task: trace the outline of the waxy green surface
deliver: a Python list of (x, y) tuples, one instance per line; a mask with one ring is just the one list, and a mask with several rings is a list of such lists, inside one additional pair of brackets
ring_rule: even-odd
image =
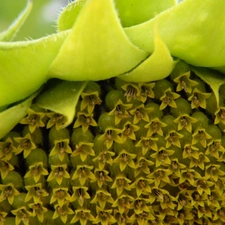
[[(75, 90), (68, 94), (70, 98), (74, 99), (72, 106), (76, 105), (77, 100), (87, 81), (92, 80), (102, 80), (118, 76), (122, 79), (132, 82), (146, 82), (165, 78), (169, 75), (178, 61), (182, 60), (191, 65), (195, 66), (198, 70), (197, 75), (212, 82), (216, 79), (216, 84), (212, 88), (218, 99), (218, 92), (220, 85), (224, 83), (225, 51), (225, 17), (224, 12), (225, 0), (186, 0), (178, 4), (174, 1), (143, 0), (139, 1), (129, 0), (81, 0), (73, 2), (63, 10), (58, 21), (58, 32), (37, 40), (18, 42), (10, 42), (30, 12), (32, 4), (29, 0), (26, 9), (8, 30), (0, 34), (0, 139), (9, 132), (20, 120), (26, 114), (26, 110), (30, 105), (29, 97), (43, 86), (49, 79), (54, 78), (76, 82), (84, 82), (80, 86), (75, 84)], [(63, 95), (54, 102), (54, 96), (49, 95), (43, 106), (47, 109), (56, 110), (66, 116), (68, 125), (75, 114), (73, 107), (65, 106), (66, 110), (61, 111), (59, 106), (64, 100)], [(56, 88), (57, 97), (64, 89)], [(46, 91), (37, 95), (39, 100), (43, 93), (46, 97)], [(24, 109), (17, 113), (22, 103)], [(22, 116), (14, 117), (15, 113)], [(203, 70), (197, 67), (205, 67)], [(219, 74), (216, 70), (222, 71)]]

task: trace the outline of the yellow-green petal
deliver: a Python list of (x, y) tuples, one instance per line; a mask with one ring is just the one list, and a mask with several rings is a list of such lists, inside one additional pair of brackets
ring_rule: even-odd
[(119, 76), (119, 78), (125, 81), (138, 82), (148, 82), (157, 80), (162, 79), (166, 77), (171, 73), (174, 68), (176, 64), (176, 61), (174, 61), (167, 47), (163, 41), (161, 39), (158, 33), (156, 32), (155, 31), (154, 38), (154, 50), (151, 56), (150, 56), (139, 65), (136, 67), (131, 71), (123, 75)]
[(59, 53), (52, 64), (49, 72), (49, 76), (68, 80), (98, 80), (110, 78), (131, 70), (147, 57), (148, 53), (140, 49), (132, 44), (126, 35), (121, 25), (114, 6), (113, 0), (103, 1), (94, 0), (86, 2), (78, 16), (78, 17), (70, 33), (61, 48)]
[(163, 11), (174, 6), (176, 4), (176, 0), (137, 0), (115, 0), (115, 5), (118, 11), (119, 16), (121, 21), (121, 24), (125, 27), (127, 27), (142, 23), (151, 19)]
[(44, 92), (39, 95), (37, 99), (37, 105), (45, 109), (47, 109), (64, 116), (66, 119), (62, 125), (61, 128), (63, 128), (67, 126), (73, 121), (76, 111), (76, 106), (80, 96), (80, 94), (83, 90), (86, 85), (86, 82), (77, 82), (59, 81), (55, 81), (50, 84), (44, 91)]
[(58, 31), (62, 31), (67, 30), (72, 28), (74, 23), (77, 18), (79, 14), (79, 13), (83, 6), (86, 1), (87, 0), (76, 0), (67, 5), (60, 14), (59, 19), (58, 17), (57, 25)]
[(18, 101), (27, 97), (39, 89), (48, 79), (47, 74), (48, 68), (58, 52), (63, 42), (66, 35), (66, 32), (60, 33), (36, 40), (32, 41), (15, 42), (13, 43), (0, 42), (0, 107)]
[(225, 65), (225, 51), (221, 50), (225, 48), (224, 38), (225, 34), (224, 30), (225, 24), (225, 16), (224, 12), (225, 4), (225, 0), (219, 0), (215, 1), (211, 0), (186, 0), (167, 10), (147, 22), (134, 26), (125, 29), (125, 32), (133, 43), (143, 49), (149, 52), (153, 52), (154, 46), (154, 28), (157, 23), (159, 34), (160, 36), (167, 46), (173, 56), (177, 57), (192, 65), (208, 67), (221, 67)]

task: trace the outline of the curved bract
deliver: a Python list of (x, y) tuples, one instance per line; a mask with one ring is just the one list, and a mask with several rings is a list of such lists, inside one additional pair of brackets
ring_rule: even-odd
[(142, 63), (131, 71), (123, 75), (119, 76), (119, 78), (126, 81), (139, 82), (147, 82), (165, 78), (166, 77), (172, 72), (176, 63), (173, 59), (168, 49), (164, 43), (160, 38), (158, 34), (156, 29), (154, 36), (154, 52)]
[(151, 19), (158, 15), (160, 13), (176, 5), (176, 0), (159, 0), (161, 1), (155, 0), (137, 0), (139, 1), (133, 0), (115, 0), (115, 4), (121, 23), (123, 27), (128, 27), (142, 23)]
[[(58, 33), (34, 41), (12, 42), (0, 42), (0, 99), (1, 121), (5, 110), (7, 110), (8, 106), (28, 97), (35, 92), (51, 78), (57, 78), (63, 80), (74, 81), (102, 80), (118, 76), (122, 79), (132, 82), (145, 82), (164, 78), (170, 74), (179, 59), (197, 67), (202, 67), (218, 69), (223, 73), (225, 64), (225, 17), (224, 12), (225, 0), (185, 0), (178, 4), (173, 0), (168, 1), (144, 0), (139, 1), (129, 0), (79, 0), (69, 4), (62, 12), (58, 21)], [(29, 0), (27, 8), (10, 29), (0, 36), (2, 41), (10, 40), (20, 27), (22, 23), (29, 13), (31, 8), (31, 3)], [(11, 128), (4, 124), (4, 131)], [(0, 138), (4, 135), (0, 133)]]
[(32, 2), (33, 1), (29, 0), (26, 8), (25, 9), (19, 16), (11, 26), (5, 31), (0, 33), (0, 41), (12, 41), (16, 34), (27, 18), (32, 8)]
[(52, 82), (52, 87), (47, 86), (47, 88), (43, 90), (42, 94), (37, 98), (37, 103), (40, 107), (53, 111), (53, 112), (65, 115), (66, 119), (67, 119), (63, 125), (63, 127), (65, 127), (69, 125), (73, 120), (75, 114), (77, 102), (78, 102), (80, 95), (84, 88), (86, 84), (86, 82), (78, 82), (60, 81), (58, 80), (53, 83)]
[(57, 22), (57, 28), (58, 32), (70, 29), (74, 26), (73, 25), (77, 18), (82, 8), (85, 4), (86, 0), (77, 0), (76, 2), (72, 2), (65, 7), (60, 14), (58, 19)]
[(79, 15), (73, 27), (52, 64), (49, 71), (51, 77), (70, 80), (101, 80), (117, 76), (118, 75), (130, 70), (135, 67), (150, 54), (140, 49), (131, 43), (125, 34), (118, 18), (114, 5), (113, 0), (103, 1), (93, 0), (91, 1), (87, 1)]
[[(175, 0), (160, 0), (162, 1), (154, 0), (138, 0), (140, 1), (132, 0), (115, 0), (114, 3), (120, 22), (123, 27), (128, 27), (142, 23), (149, 20), (153, 18), (160, 13), (172, 7), (177, 4)], [(80, 11), (87, 1), (88, 0), (77, 0), (71, 3), (61, 12), (57, 22), (58, 31), (66, 30), (72, 28), (72, 27), (78, 16)]]
[(172, 55), (184, 60), (188, 63), (196, 66), (211, 67), (219, 67), (225, 65), (225, 44), (224, 40), (225, 16), (220, 10), (225, 7), (225, 2), (222, 0), (215, 1), (211, 0), (204, 0), (206, 1), (198, 0), (193, 1), (191, 0), (186, 0), (170, 9), (161, 13), (152, 20), (150, 20), (142, 24), (134, 26), (129, 28), (125, 28), (126, 33), (134, 44), (147, 51), (152, 52), (154, 48), (154, 38), (153, 40), (155, 22), (158, 26), (159, 34), (169, 49)]
[(35, 91), (36, 91), (48, 80), (47, 75), (49, 66), (54, 59), (60, 48), (63, 42), (66, 35), (66, 32), (52, 35), (42, 39), (28, 42), (22, 42), (8, 43), (0, 42), (0, 93), (0, 106), (10, 104), (25, 98), (27, 97)]
[(0, 113), (0, 138), (4, 137), (10, 130), (14, 128), (15, 124), (19, 123), (20, 121), (27, 113), (28, 108), (30, 107), (34, 98), (37, 94), (37, 93), (34, 94), (29, 97), (29, 98), (22, 102), (16, 105), (4, 110), (4, 111)]

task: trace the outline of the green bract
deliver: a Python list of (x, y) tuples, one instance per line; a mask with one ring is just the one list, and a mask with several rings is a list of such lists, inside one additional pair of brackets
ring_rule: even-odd
[[(16, 42), (6, 42), (12, 39), (31, 10), (31, 1), (28, 1), (28, 5), (22, 14), (8, 30), (0, 34), (0, 138), (7, 134), (23, 116), (33, 99), (33, 93), (37, 92), (44, 84), (52, 78), (56, 78), (68, 81), (72, 81), (70, 90), (63, 89), (66, 83), (58, 83), (54, 89), (55, 96), (48, 90), (39, 92), (36, 103), (47, 109), (53, 110), (66, 116), (65, 126), (70, 123), (75, 113), (74, 107), (81, 92), (89, 80), (103, 80), (117, 76), (126, 81), (137, 82), (145, 82), (163, 79), (169, 75), (178, 61), (182, 60), (195, 67), (196, 74), (211, 85), (219, 105), (218, 94), (219, 88), (224, 82), (225, 52), (225, 17), (224, 12), (225, 0), (185, 0), (178, 4), (173, 0), (84, 0), (78, 0), (68, 5), (62, 12), (58, 21), (58, 32), (49, 36), (37, 40)], [(64, 101), (64, 96), (73, 99), (73, 104)], [(63, 104), (63, 107), (56, 107), (56, 101), (51, 100), (57, 95), (57, 104)], [(204, 69), (198, 67), (205, 67)]]

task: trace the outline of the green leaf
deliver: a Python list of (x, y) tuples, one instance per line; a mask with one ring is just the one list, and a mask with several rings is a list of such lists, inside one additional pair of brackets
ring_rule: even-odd
[(194, 66), (215, 67), (220, 67), (225, 65), (225, 42), (224, 43), (225, 35), (225, 16), (224, 12), (225, 4), (225, 0), (219, 0), (215, 1), (211, 0), (186, 0), (168, 10), (161, 13), (153, 19), (141, 24), (129, 28), (125, 28), (125, 32), (133, 43), (148, 52), (153, 52), (154, 46), (154, 26), (157, 25), (160, 36), (170, 51), (171, 55), (175, 56)]
[(27, 18), (31, 11), (32, 7), (32, 1), (30, 0), (28, 0), (27, 6), (26, 7), (22, 13), (19, 16), (11, 25), (7, 30), (1, 33), (0, 34), (0, 41), (10, 41), (14, 38), (16, 34), (19, 30)]
[(64, 8), (62, 12), (61, 12), (57, 22), (58, 30), (58, 31), (62, 31), (67, 30), (72, 28), (74, 23), (77, 18), (79, 13), (83, 6), (86, 1), (87, 0), (78, 0), (73, 2), (72, 2)]
[(63, 32), (33, 41), (29, 41), (9, 43), (4, 43), (0, 42), (0, 93), (0, 107), (20, 100), (25, 98), (37, 90), (48, 80), (47, 73), (49, 67), (51, 63), (57, 54), (68, 32)]
[(67, 118), (62, 128), (66, 127), (68, 125), (73, 121), (76, 111), (76, 106), (79, 99), (81, 93), (86, 85), (87, 82), (76, 82), (60, 81), (58, 80), (53, 83), (53, 81), (50, 86), (47, 85), (46, 89), (38, 96), (37, 100), (37, 104), (41, 107), (63, 115)]
[(36, 92), (35, 94), (34, 94), (24, 101), (16, 105), (9, 108), (2, 112), (0, 112), (0, 139), (4, 137), (10, 130), (14, 128), (15, 125), (19, 123), (22, 118), (27, 114), (27, 111), (30, 106), (31, 105), (34, 98), (37, 94)]
[(202, 68), (192, 67), (192, 71), (206, 83), (210, 86), (215, 96), (217, 102), (217, 106), (219, 109), (219, 90), (221, 85), (224, 84), (225, 84), (224, 75), (216, 71), (206, 68)]
[[(154, 17), (158, 14), (167, 9), (175, 5), (177, 1), (173, 0), (160, 0), (162, 1), (154, 0), (115, 0), (115, 7), (118, 13), (122, 26), (126, 27), (135, 25), (146, 21)], [(79, 0), (72, 2), (64, 8), (62, 12), (61, 11), (60, 16), (58, 19), (58, 31), (67, 30), (67, 29), (71, 29), (81, 9), (86, 1), (87, 0)]]
[(148, 82), (165, 78), (166, 77), (171, 73), (174, 68), (176, 64), (176, 63), (171, 56), (169, 50), (160, 38), (156, 30), (155, 35), (155, 48), (153, 54), (150, 56), (143, 62), (130, 72), (126, 73), (125, 75), (119, 76), (119, 78), (126, 81), (135, 82)]
[(149, 20), (154, 17), (158, 14), (167, 9), (170, 8), (176, 4), (176, 0), (137, 0), (115, 0), (115, 5), (119, 15), (121, 22), (121, 24), (125, 27), (127, 27), (139, 24)]
[(49, 73), (50, 76), (56, 78), (76, 81), (85, 80), (98, 80), (110, 78), (126, 72), (130, 70), (136, 66), (148, 56), (148, 53), (139, 49), (131, 43), (125, 34), (121, 25), (114, 6), (113, 0), (103, 1), (94, 0), (90, 1), (87, 1), (79, 15), (70, 33), (61, 48), (59, 53), (52, 64)]

